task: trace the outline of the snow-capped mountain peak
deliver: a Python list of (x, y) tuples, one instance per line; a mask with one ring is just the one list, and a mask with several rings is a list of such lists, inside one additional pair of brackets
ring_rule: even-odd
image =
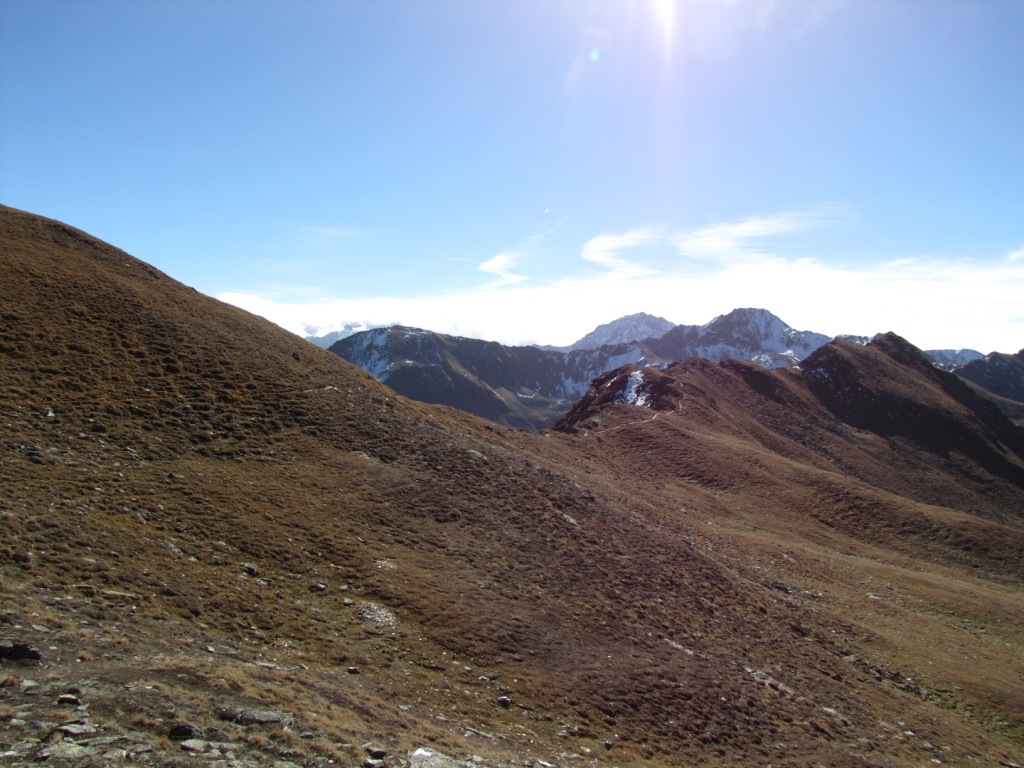
[(306, 326), (304, 339), (324, 348), (328, 348), (338, 341), (358, 333), (374, 329), (389, 327), (396, 324), (379, 324), (362, 321), (351, 321), (318, 327)]
[(586, 349), (595, 349), (602, 346), (631, 343), (650, 338), (659, 338), (676, 326), (664, 318), (644, 313), (635, 313), (601, 325), (571, 345), (559, 348), (563, 351), (570, 351)]

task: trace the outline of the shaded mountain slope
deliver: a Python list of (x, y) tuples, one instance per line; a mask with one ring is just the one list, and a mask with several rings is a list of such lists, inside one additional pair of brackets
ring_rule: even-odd
[[(535, 436), (397, 396), (363, 371), (247, 313), (201, 296), (124, 253), (63, 224), (0, 207), (0, 524), (0, 640), (39, 648), (40, 661), (3, 661), (0, 671), (0, 742), (9, 765), (33, 764), (57, 738), (78, 761), (101, 760), (100, 747), (81, 735), (87, 726), (137, 764), (205, 763), (219, 746), (188, 759), (168, 736), (184, 720), (249, 765), (359, 763), (364, 741), (381, 742), (391, 761), (423, 745), (489, 765), (522, 765), (540, 759), (560, 765), (907, 765), (921, 760), (992, 764), (1020, 759), (1023, 619), (1019, 485), (954, 450), (934, 463), (929, 447), (837, 420), (797, 371), (769, 372), (750, 364), (685, 361), (664, 371), (655, 410), (635, 404), (645, 385), (620, 370), (622, 404), (592, 393), (576, 413), (575, 432)], [(89, 709), (73, 711), (56, 699), (71, 688)], [(991, 444), (1012, 467), (1019, 461), (1004, 445)], [(282, 713), (277, 721), (243, 713)]]
[(607, 368), (642, 359), (644, 355), (635, 344), (606, 346), (596, 350), (584, 349), (567, 352), (540, 349), (532, 346), (518, 347), (470, 338), (451, 336), (403, 326), (394, 326), (360, 333), (343, 339), (330, 347), (330, 351), (368, 371), (399, 394), (423, 402), (451, 406), (505, 425), (534, 431), (550, 426), (568, 409), (594, 376)]
[(1024, 432), (1009, 422), (993, 404), (980, 398), (959, 378), (933, 366), (920, 351), (895, 334), (886, 334), (865, 347), (839, 343), (824, 347), (806, 359), (803, 365), (811, 390), (833, 414), (844, 422), (890, 438), (908, 440), (927, 451), (930, 456), (954, 462), (958, 459), (976, 463), (993, 475), (1006, 479), (1018, 486), (1024, 484), (1021, 460), (1024, 455)]
[[(861, 659), (881, 650), (908, 666), (902, 670), (934, 701), (949, 690), (966, 690), (1006, 711), (1021, 712), (1021, 668), (1000, 650), (1020, 647), (1021, 620), (1015, 615), (1024, 563), (1024, 490), (1017, 474), (1023, 463), (1019, 449), (996, 438), (976, 453), (977, 443), (1010, 427), (950, 375), (934, 371), (899, 337), (887, 336), (866, 348), (837, 341), (821, 350), (818, 374), (791, 369), (768, 371), (746, 362), (681, 361), (660, 372), (628, 366), (602, 376), (561, 425), (586, 444), (595, 462), (617, 461), (620, 478), (637, 497), (652, 497), (668, 509), (678, 504), (689, 512), (690, 489), (696, 484), (713, 496), (721, 513), (705, 518), (723, 554), (739, 574), (801, 599), (871, 641), (854, 655)], [(878, 432), (852, 424), (820, 406), (815, 380), (827, 373), (839, 382), (843, 363), (859, 358), (859, 383), (880, 401), (890, 392), (921, 391), (920, 419)], [(936, 446), (926, 411), (938, 412), (941, 423), (964, 437), (963, 447)], [(979, 587), (965, 573), (985, 574), (1000, 586)], [(999, 637), (989, 640), (975, 631), (979, 620)], [(993, 452), (1000, 457), (999, 474), (989, 472)], [(896, 412), (910, 401), (898, 398), (891, 405)], [(974, 666), (996, 662), (986, 673)], [(975, 604), (987, 618), (972, 615)]]
[(983, 354), (975, 350), (969, 349), (946, 349), (942, 350), (929, 350), (925, 351), (926, 357), (937, 366), (948, 371), (954, 371), (973, 361), (983, 358)]
[[(685, 443), (692, 449), (711, 437), (733, 443), (734, 457), (703, 478), (702, 482), (750, 493), (780, 482), (767, 475), (751, 474), (750, 466), (763, 465), (763, 459), (745, 460), (744, 451), (780, 457), (795, 464), (795, 472), (814, 471), (803, 480), (792, 478), (797, 494), (820, 472), (837, 473), (876, 492), (977, 516), (1017, 531), (1024, 527), (1024, 449), (1020, 431), (987, 402), (975, 396), (957, 377), (932, 367), (920, 352), (899, 337), (889, 334), (865, 346), (836, 340), (812, 355), (800, 369), (768, 370), (746, 361), (711, 362), (696, 358), (681, 361), (660, 371), (627, 367), (605, 374), (559, 425), (561, 429), (600, 434), (632, 425), (640, 414), (651, 413), (639, 423), (647, 425), (643, 439), (659, 442), (644, 451), (647, 473), (667, 462), (665, 471), (672, 475), (681, 456), (672, 446)], [(1011, 545), (991, 566), (1021, 576), (1021, 540), (1016, 532), (1004, 541), (990, 541), (985, 546)], [(714, 460), (696, 461), (684, 450), (682, 472), (694, 463), (707, 473)], [(965, 560), (954, 541), (943, 557)], [(641, 409), (628, 402), (631, 390), (645, 397)], [(979, 522), (987, 530), (1001, 529)]]
[(1024, 349), (1013, 355), (994, 352), (981, 359), (972, 361), (957, 369), (957, 374), (963, 378), (974, 383), (1003, 398), (1024, 403)]

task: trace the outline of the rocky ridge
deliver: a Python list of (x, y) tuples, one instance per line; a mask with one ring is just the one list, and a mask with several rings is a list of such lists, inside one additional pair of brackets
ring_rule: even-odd
[[(832, 339), (822, 334), (794, 329), (765, 309), (734, 309), (702, 325), (673, 325), (663, 319), (640, 313), (605, 324), (569, 347), (515, 347), (401, 326), (375, 329), (347, 336), (329, 347), (332, 352), (359, 366), (402, 395), (427, 403), (448, 405), (514, 428), (538, 430), (552, 427), (600, 374), (627, 363), (656, 368), (692, 356), (714, 361), (751, 360), (766, 368), (792, 367)], [(952, 371), (983, 356), (971, 350), (934, 350), (924, 353), (936, 366)], [(869, 343), (869, 337), (843, 336), (838, 338), (860, 344)], [(1014, 406), (1000, 406), (1013, 418)]]
[[(664, 327), (667, 321), (645, 315), (627, 317), (599, 329), (565, 350), (527, 346), (518, 347), (397, 326), (354, 334), (330, 346), (330, 351), (359, 366), (400, 394), (424, 402), (449, 405), (508, 426), (535, 430), (552, 426), (601, 373), (626, 363), (657, 367), (678, 359), (697, 356), (713, 360), (733, 358), (752, 359), (767, 367), (793, 364), (829, 339), (823, 335), (796, 331), (765, 310), (740, 309), (699, 326), (674, 326), (659, 338), (632, 339), (637, 333)], [(609, 334), (629, 340), (590, 348), (587, 344), (607, 339)]]

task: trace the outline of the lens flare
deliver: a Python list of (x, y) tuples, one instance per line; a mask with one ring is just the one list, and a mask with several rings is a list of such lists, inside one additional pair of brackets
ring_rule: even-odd
[(664, 43), (668, 46), (671, 42), (673, 35), (675, 22), (676, 0), (652, 0), (654, 20), (661, 32)]

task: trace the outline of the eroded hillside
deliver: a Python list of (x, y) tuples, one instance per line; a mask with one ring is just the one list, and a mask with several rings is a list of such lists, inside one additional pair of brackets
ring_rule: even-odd
[[(422, 747), (488, 764), (832, 765), (991, 764), (1019, 761), (1024, 722), (1021, 460), (999, 421), (986, 432), (968, 407), (887, 354), (902, 393), (927, 388), (919, 420), (939, 412), (978, 443), (962, 451), (842, 419), (805, 372), (770, 372), (745, 364), (686, 361), (657, 376), (661, 394), (651, 401), (614, 402), (634, 369), (608, 374), (574, 414), (575, 433), (522, 434), (454, 411), (407, 401), (349, 364), (244, 312), (201, 296), (130, 256), (60, 223), (0, 208), (0, 487), (0, 601), (0, 641), (37, 651), (41, 659), (4, 660), (0, 669), (0, 748), (9, 764), (122, 759), (141, 764), (361, 764), (372, 740), (393, 766)], [(839, 346), (856, 370), (866, 362)]]

